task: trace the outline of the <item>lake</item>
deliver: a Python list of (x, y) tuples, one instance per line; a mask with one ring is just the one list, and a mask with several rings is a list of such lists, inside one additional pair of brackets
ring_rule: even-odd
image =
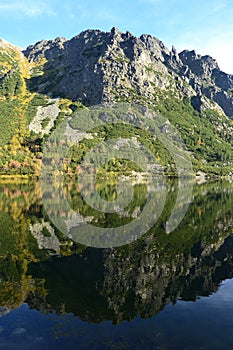
[[(147, 182), (131, 181), (132, 200), (123, 208), (119, 205), (112, 209), (101, 211), (97, 204), (95, 209), (89, 205), (90, 184), (85, 188), (75, 181), (62, 184), (63, 195), (75, 215), (75, 220), (68, 220), (66, 210), (59, 195), (49, 196), (46, 190), (41, 189), (39, 182), (17, 183), (0, 182), (0, 349), (7, 349), (51, 349), (92, 349), (99, 350), (144, 349), (233, 349), (233, 221), (233, 184), (227, 181), (198, 183), (192, 184), (191, 198), (186, 197), (189, 184), (184, 186), (177, 204), (178, 188), (177, 181), (168, 180), (165, 185), (158, 181), (149, 188)], [(110, 203), (117, 199), (117, 185), (114, 180), (98, 181), (95, 189), (103, 200)], [(104, 235), (97, 239), (90, 227), (98, 228), (125, 227), (119, 236)], [(134, 234), (126, 230), (141, 214), (147, 205), (147, 213), (141, 223), (133, 226)], [(155, 208), (147, 200), (150, 195), (155, 198), (155, 202), (164, 204)], [(64, 215), (69, 230), (64, 230), (60, 220)], [(168, 222), (177, 227), (170, 232)], [(173, 221), (169, 220), (176, 205)], [(185, 216), (179, 221), (178, 215)], [(125, 233), (126, 243), (122, 239)], [(151, 216), (152, 222), (147, 226)]]

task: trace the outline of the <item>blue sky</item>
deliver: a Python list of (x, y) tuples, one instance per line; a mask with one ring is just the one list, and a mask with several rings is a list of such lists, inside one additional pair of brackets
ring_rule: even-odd
[(233, 0), (197, 0), (193, 1), (183, 0), (116, 0), (112, 2), (105, 0), (99, 1), (85, 0), (0, 0), (0, 37), (14, 44), (23, 48), (42, 39), (52, 39), (59, 36), (70, 38), (87, 29), (100, 29), (108, 32), (114, 25), (122, 31), (128, 31), (137, 36), (143, 33), (151, 34), (162, 40), (169, 49), (174, 45), (178, 51), (185, 49), (194, 49), (201, 54), (208, 54), (216, 58), (222, 70), (233, 74)]

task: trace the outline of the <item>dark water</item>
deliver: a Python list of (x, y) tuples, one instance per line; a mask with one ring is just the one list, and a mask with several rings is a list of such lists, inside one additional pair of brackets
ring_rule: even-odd
[[(233, 349), (233, 214), (232, 209), (233, 185), (227, 182), (196, 184), (193, 189), (192, 199), (184, 219), (174, 231), (168, 234), (165, 227), (176, 201), (177, 191), (177, 184), (172, 182), (168, 183), (168, 194), (163, 212), (153, 228), (137, 240), (130, 244), (115, 248), (91, 248), (74, 241), (62, 232), (58, 231), (50, 220), (43, 204), (39, 183), (19, 184), (0, 184), (0, 349), (94, 349), (98, 350), (115, 349)], [(84, 217), (92, 217), (93, 224), (104, 227), (119, 226), (135, 219), (135, 212), (143, 209), (147, 195), (147, 184), (135, 183), (132, 203), (122, 212), (105, 214), (89, 207), (82, 198), (78, 184), (70, 183), (64, 186), (64, 192), (72, 208)], [(116, 195), (115, 183), (99, 183), (98, 191), (105, 200), (113, 200)]]

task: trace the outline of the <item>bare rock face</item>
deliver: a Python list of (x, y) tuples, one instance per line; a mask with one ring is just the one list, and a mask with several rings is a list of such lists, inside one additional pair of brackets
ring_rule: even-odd
[(87, 105), (96, 104), (113, 99), (117, 95), (128, 98), (131, 90), (135, 90), (139, 95), (143, 95), (150, 98), (154, 92), (154, 85), (162, 89), (169, 85), (167, 68), (157, 56), (159, 52), (160, 48), (155, 52), (150, 52), (143, 41), (133, 36), (128, 32), (124, 34), (114, 27), (110, 33), (105, 33), (95, 30), (88, 30), (80, 34), (69, 41), (59, 38), (52, 41), (42, 41), (33, 46), (29, 46), (24, 53), (30, 61), (36, 61), (44, 57), (47, 61), (44, 67), (44, 76), (31, 79), (31, 85), (39, 92), (63, 95), (72, 99), (80, 101)]
[(150, 51), (153, 56), (155, 60), (159, 60), (162, 62), (166, 61), (165, 60), (165, 56), (169, 56), (170, 55), (170, 51), (166, 48), (162, 41), (150, 35), (144, 34), (140, 36), (140, 38), (142, 42), (146, 45), (146, 48)]
[[(44, 59), (43, 74), (36, 76), (32, 76), (29, 80), (29, 87), (35, 91), (48, 94), (52, 97), (65, 97), (90, 105), (121, 99), (134, 102), (140, 101), (140, 96), (147, 100), (154, 99), (156, 89), (171, 92), (181, 98), (185, 96), (193, 98), (194, 106), (206, 101), (202, 108), (205, 108), (207, 98), (217, 103), (227, 116), (233, 117), (233, 76), (225, 73), (220, 70), (216, 60), (209, 56), (202, 56), (193, 51), (186, 50), (178, 54), (174, 46), (170, 52), (161, 40), (144, 33), (139, 39), (128, 32), (122, 33), (115, 27), (109, 32), (103, 32), (99, 30), (88, 30), (81, 33), (70, 40), (63, 38), (58, 38), (54, 40), (42, 41), (28, 47), (24, 52), (29, 61), (38, 62)], [(197, 101), (196, 96), (202, 97)]]
[(28, 60), (31, 61), (35, 61), (39, 59), (40, 58), (44, 58), (45, 56), (48, 60), (51, 56), (51, 58), (57, 54), (60, 54), (63, 49), (64, 51), (64, 44), (67, 40), (68, 39), (57, 37), (59, 38), (57, 38), (53, 40), (42, 40), (38, 42), (34, 45), (30, 45), (24, 52), (25, 56), (27, 56)]
[(179, 54), (179, 58), (180, 58), (183, 64), (188, 66), (193, 74), (202, 79), (204, 79), (207, 77), (211, 76), (212, 72), (216, 69), (219, 70), (218, 64), (217, 64), (216, 60), (209, 56), (204, 56), (198, 55), (193, 49), (192, 51), (184, 50)]
[(179, 55), (180, 59), (185, 67), (187, 67), (185, 71), (182, 66), (179, 73), (188, 82), (199, 95), (203, 95), (209, 99), (215, 102), (222, 108), (226, 115), (233, 117), (233, 100), (232, 96), (233, 82), (233, 75), (227, 74), (221, 71), (215, 59), (207, 55), (205, 56), (198, 55), (194, 50), (192, 51), (184, 50)]

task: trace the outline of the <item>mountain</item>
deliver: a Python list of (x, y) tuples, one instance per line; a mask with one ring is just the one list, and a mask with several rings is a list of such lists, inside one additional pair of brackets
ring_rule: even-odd
[[(2, 156), (0, 163), (0, 173), (26, 174), (39, 172), (43, 140), (60, 121), (78, 111), (83, 106), (90, 106), (102, 103), (131, 102), (147, 106), (160, 113), (179, 130), (186, 145), (192, 156), (194, 169), (217, 175), (228, 175), (232, 172), (233, 104), (233, 75), (222, 72), (213, 57), (199, 55), (194, 51), (184, 51), (178, 54), (174, 46), (170, 52), (159, 39), (144, 33), (139, 39), (128, 32), (122, 34), (117, 28), (106, 33), (98, 30), (86, 30), (70, 40), (59, 38), (52, 40), (43, 40), (22, 51), (11, 44), (0, 40), (0, 106), (1, 120), (0, 143)], [(163, 166), (167, 165), (167, 157), (159, 145), (151, 142), (151, 149), (156, 153), (160, 152)], [(150, 141), (150, 135), (145, 131), (140, 137)], [(73, 174), (77, 166), (72, 161), (69, 172)], [(102, 131), (101, 137), (107, 137), (108, 130)], [(84, 143), (84, 150), (91, 146)], [(128, 131), (128, 136), (132, 137), (132, 133)], [(172, 166), (167, 171), (172, 173)]]

